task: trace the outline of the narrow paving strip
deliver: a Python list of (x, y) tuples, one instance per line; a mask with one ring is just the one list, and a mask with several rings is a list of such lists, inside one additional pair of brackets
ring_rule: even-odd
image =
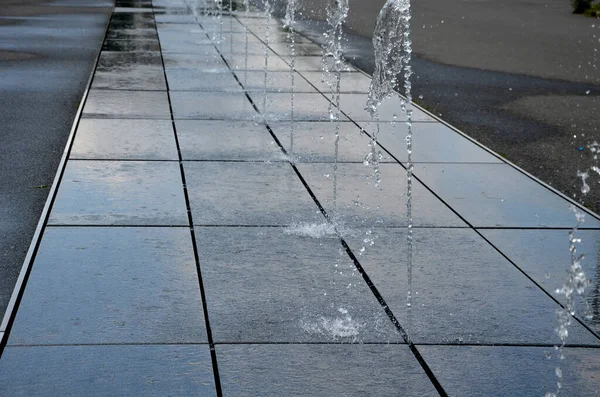
[[(118, 0), (65, 169), (20, 301), (0, 331), (8, 336), (0, 361), (0, 395), (19, 396), (119, 395), (244, 396), (332, 396), (541, 395), (554, 387), (556, 359), (545, 359), (555, 343), (556, 310), (561, 306), (553, 288), (561, 284), (568, 257), (567, 229), (573, 226), (569, 202), (423, 111), (415, 111), (414, 259), (412, 308), (406, 308), (406, 198), (404, 132), (399, 101), (389, 100), (381, 110), (382, 182), (375, 188), (372, 168), (363, 165), (373, 127), (364, 108), (370, 78), (348, 64), (342, 79), (342, 120), (336, 218), (342, 238), (330, 232), (333, 203), (333, 125), (328, 120), (329, 96), (320, 76), (320, 48), (301, 36), (297, 38), (294, 147), (291, 143), (289, 45), (286, 32), (273, 20), (269, 39), (267, 97), (264, 93), (264, 36), (268, 21), (258, 13), (204, 13), (204, 6), (177, 0)], [(600, 354), (599, 322), (577, 318), (572, 321), (563, 367), (565, 395), (590, 396), (599, 394)], [(588, 215), (583, 235), (592, 250), (600, 231), (600, 220)], [(596, 289), (589, 297), (592, 309), (598, 310), (598, 278), (594, 275)], [(583, 263), (590, 275), (597, 259)]]

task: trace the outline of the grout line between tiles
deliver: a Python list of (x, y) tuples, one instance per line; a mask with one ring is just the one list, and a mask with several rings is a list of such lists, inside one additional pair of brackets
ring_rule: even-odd
[[(209, 343), (216, 393), (218, 397), (223, 396), (221, 385), (217, 357), (212, 334), (205, 290), (203, 280), (194, 228), (194, 224), (186, 178), (177, 131), (170, 94), (163, 53), (161, 52), (161, 58), (167, 91), (167, 95), (171, 119), (175, 141), (179, 158), (179, 164), (188, 218), (190, 234), (192, 245), (202, 303), (208, 342)], [(156, 15), (153, 7), (153, 15), (155, 20)], [(161, 50), (161, 43), (159, 39), (159, 48)]]

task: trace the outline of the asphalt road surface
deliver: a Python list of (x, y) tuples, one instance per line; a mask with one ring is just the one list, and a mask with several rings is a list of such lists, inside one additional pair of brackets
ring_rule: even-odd
[[(420, 0), (412, 2), (413, 75), (413, 98), (427, 109), (542, 180), (595, 211), (600, 212), (600, 176), (591, 174), (589, 180), (592, 190), (586, 197), (581, 194), (581, 183), (576, 174), (595, 164), (587, 145), (600, 139), (600, 99), (600, 70), (597, 63), (600, 58), (600, 20), (572, 14), (569, 0)], [(379, 10), (385, 0), (351, 0), (347, 26), (347, 59), (369, 73), (373, 70), (371, 36)], [(321, 33), (327, 24), (313, 20), (323, 19), (324, 8), (320, 0), (302, 0), (303, 34), (322, 42)]]
[(78, 107), (101, 45), (113, 2), (109, 0), (70, 0), (44, 1), (0, 0), (0, 314), (4, 312), (33, 235), (55, 174)]

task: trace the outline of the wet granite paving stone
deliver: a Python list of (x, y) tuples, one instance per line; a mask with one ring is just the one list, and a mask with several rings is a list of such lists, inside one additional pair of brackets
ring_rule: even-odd
[[(241, 87), (230, 71), (224, 71), (221, 73), (213, 73), (195, 69), (179, 69), (172, 68), (166, 70), (167, 78), (169, 85), (169, 89), (173, 91), (191, 91), (214, 92), (243, 92)], [(210, 69), (211, 71), (218, 72), (223, 71), (220, 68)]]
[[(555, 369), (559, 363), (553, 348), (540, 347), (466, 346), (417, 346), (435, 376), (449, 396), (480, 396), (493, 397), (516, 396), (543, 396), (548, 392), (556, 392), (556, 380)], [(600, 395), (600, 349), (566, 348), (564, 352), (566, 359), (559, 362), (563, 374), (561, 395), (584, 397)], [(546, 354), (553, 354), (552, 359), (547, 359)]]
[[(441, 123), (427, 122), (416, 122), (412, 124), (413, 140), (412, 162), (451, 163), (503, 163), (500, 159)], [(408, 131), (407, 124), (401, 122), (379, 123), (378, 143), (403, 163), (407, 161), (406, 138)], [(377, 127), (373, 125), (364, 126), (366, 132), (373, 136), (376, 131)]]
[[(373, 123), (371, 116), (366, 109), (367, 96), (364, 94), (358, 94), (346, 93), (340, 97), (340, 107), (345, 114), (351, 119), (358, 122), (364, 129), (368, 125)], [(406, 114), (402, 109), (402, 101), (400, 97), (396, 96), (385, 99), (378, 108), (379, 120), (383, 122), (403, 122), (407, 120)], [(435, 122), (435, 119), (423, 111), (413, 107), (412, 122)]]
[[(297, 121), (326, 121), (330, 120), (330, 112), (329, 114), (330, 103), (321, 93), (295, 93), (294, 98), (294, 111), (293, 118)], [(261, 112), (263, 112), (263, 102), (266, 106), (267, 121), (278, 121), (291, 120), (290, 100), (291, 96), (289, 93), (273, 92), (268, 92), (265, 103), (263, 93), (255, 91), (248, 93)], [(340, 115), (340, 121), (348, 120), (342, 115)]]
[(213, 337), (216, 343), (306, 343), (313, 342), (336, 343), (401, 343), (402, 339), (348, 256), (343, 251), (339, 239), (334, 236), (324, 239), (292, 234), (293, 229), (271, 228), (207, 228), (195, 227), (196, 237)]
[[(407, 226), (406, 211), (406, 171), (398, 164), (382, 163), (378, 166), (381, 174), (381, 184), (376, 188), (373, 167), (355, 163), (343, 163), (338, 165), (337, 203), (338, 207), (337, 221), (344, 225), (350, 227), (368, 228), (379, 226)], [(467, 225), (422, 185), (414, 180), (413, 185), (413, 212), (414, 226), (443, 227), (466, 227)], [(329, 215), (333, 217), (333, 163), (300, 163), (296, 166), (310, 188)]]
[(158, 40), (105, 40), (102, 46), (102, 51), (110, 51), (133, 52), (155, 52), (160, 51), (160, 46)]
[(282, 152), (264, 125), (258, 125), (250, 121), (237, 121), (185, 120), (177, 120), (176, 124), (178, 139), (183, 160), (256, 161), (262, 162), (269, 161), (285, 161)]
[(230, 69), (226, 65), (218, 54), (215, 48), (206, 46), (206, 53), (184, 54), (163, 54), (164, 61), (167, 72), (171, 69), (192, 69), (206, 73), (231, 73)]
[[(572, 228), (576, 223), (575, 216), (569, 208), (570, 202), (553, 193), (540, 184), (507, 164), (446, 164), (415, 164), (414, 174), (424, 183), (434, 190), (439, 196), (475, 227), (538, 227), (542, 228), (561, 227)], [(600, 221), (590, 215), (580, 227), (584, 228), (600, 227)]]
[(219, 372), (224, 395), (233, 397), (242, 396), (345, 396), (393, 396), (416, 397), (435, 396), (439, 395), (406, 345), (217, 345), (216, 349), (219, 360)]
[[(247, 92), (264, 92), (265, 87), (264, 80), (264, 72), (257, 71), (237, 70), (236, 69), (235, 74), (244, 87)], [(291, 92), (291, 74), (289, 70), (288, 71), (274, 72), (269, 72), (267, 79), (267, 92)], [(319, 92), (297, 73), (294, 74), (294, 86), (293, 91), (296, 93), (317, 93)]]
[[(368, 93), (371, 81), (371, 78), (360, 72), (344, 72), (341, 74), (340, 85), (340, 93)], [(301, 72), (302, 76), (324, 93), (328, 93), (332, 91), (329, 85), (329, 81), (325, 80), (322, 72)]]
[(232, 120), (258, 120), (259, 115), (255, 110), (250, 102), (243, 93), (194, 92), (172, 91), (170, 95), (174, 118), (179, 119)]
[(0, 362), (0, 395), (16, 397), (37, 397), (52, 396), (73, 397), (85, 395), (104, 396), (128, 395), (153, 396), (160, 397), (168, 395), (203, 396), (216, 396), (210, 353), (208, 345), (149, 345), (133, 346), (123, 345), (121, 346), (60, 346), (6, 347)]
[[(561, 302), (565, 303), (564, 295), (557, 294), (556, 290), (562, 287), (566, 282), (568, 277), (567, 270), (571, 263), (569, 248), (569, 230), (543, 230), (485, 229), (480, 231), (485, 238), (525, 272), (548, 293)], [(590, 326), (596, 333), (600, 334), (600, 230), (579, 230), (575, 235), (582, 240), (577, 245), (577, 253), (585, 256), (580, 264), (591, 284), (587, 287), (583, 298), (579, 297), (575, 298), (575, 306), (576, 314), (582, 321)], [(591, 314), (592, 318), (587, 318), (585, 314)]]
[(111, 20), (109, 24), (109, 30), (114, 29), (151, 29), (155, 28), (154, 16), (152, 12), (145, 13), (113, 13)]
[(74, 143), (70, 153), (70, 159), (96, 159), (129, 160), (179, 160), (171, 120), (91, 119), (82, 119), (79, 123), (75, 137)]
[(170, 119), (171, 115), (168, 96), (166, 92), (119, 90), (90, 90), (86, 103), (83, 109), (82, 117), (97, 118), (121, 118), (144, 119)]
[(106, 40), (120, 40), (143, 39), (149, 39), (154, 40), (158, 39), (156, 29), (152, 28), (144, 29), (137, 29), (117, 28), (107, 30)]
[[(264, 47), (260, 55), (248, 55), (247, 59), (242, 56), (226, 57), (230, 68), (234, 70), (248, 70), (263, 71), (265, 67)], [(277, 56), (269, 56), (268, 61), (268, 72), (279, 71), (290, 72), (290, 66)], [(228, 46), (223, 46), (222, 51), (223, 55), (227, 55), (229, 50)], [(243, 50), (241, 43), (238, 47), (239, 51)]]
[[(290, 156), (298, 162), (334, 163), (335, 157), (335, 132), (337, 123), (333, 123), (329, 121), (321, 122), (293, 122), (294, 133), (293, 154), (291, 148), (291, 127), (290, 122), (270, 123), (271, 128)], [(367, 154), (371, 153), (370, 139), (367, 135), (361, 134), (361, 129), (351, 122), (340, 122), (339, 132), (340, 136), (338, 154), (338, 162), (350, 162), (363, 163)], [(397, 162), (392, 158), (384, 153), (380, 162)]]
[(233, 163), (211, 162), (183, 162), (191, 208), (195, 226), (210, 225), (285, 225), (301, 222), (323, 222), (324, 218), (289, 164), (273, 163)]
[(145, 66), (158, 68), (162, 68), (161, 53), (157, 51), (155, 52), (125, 52), (101, 51), (97, 67), (97, 71), (116, 71), (121, 70), (124, 68), (133, 68), (139, 66)]
[(166, 91), (166, 85), (163, 68), (149, 66), (137, 66), (131, 67), (114, 68), (110, 71), (104, 71), (100, 70), (96, 71), (91, 89), (135, 90), (145, 90)]
[[(112, 161), (71, 160), (67, 164), (48, 222), (53, 225), (189, 225), (179, 166), (176, 162)], [(161, 180), (160, 184), (154, 181)]]
[[(362, 247), (367, 247), (358, 258), (371, 280), (414, 343), (438, 344), (443, 343), (462, 344), (544, 344), (551, 346), (559, 342), (555, 329), (557, 325), (556, 311), (560, 308), (557, 304), (474, 231), (470, 229), (450, 229), (444, 228), (414, 229), (412, 296), (412, 307), (407, 309), (408, 280), (406, 266), (408, 251), (406, 230), (373, 228), (369, 237), (374, 241), (374, 245), (365, 244), (361, 237), (349, 236), (345, 238), (353, 252), (359, 253)], [(574, 321), (569, 330), (568, 344), (600, 346), (600, 340), (584, 327)]]
[(142, 343), (208, 343), (191, 238), (188, 228), (141, 228), (47, 227), (11, 332), (9, 345), (115, 344)]

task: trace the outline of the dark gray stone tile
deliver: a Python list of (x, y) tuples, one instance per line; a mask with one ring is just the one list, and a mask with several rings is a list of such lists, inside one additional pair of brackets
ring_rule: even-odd
[(230, 73), (230, 71), (219, 55), (214, 47), (210, 48), (207, 47), (209, 51), (205, 54), (197, 55), (199, 54), (163, 54), (166, 71), (174, 68), (189, 69), (193, 69), (205, 73)]
[[(291, 131), (290, 122), (270, 123), (272, 129), (289, 154), (298, 162), (322, 162), (333, 163), (335, 158), (335, 136), (336, 124), (329, 121), (321, 122), (294, 122), (294, 141), (292, 154)], [(338, 162), (354, 162), (363, 163), (367, 154), (371, 152), (370, 139), (366, 134), (361, 134), (361, 129), (351, 122), (341, 122), (339, 132), (340, 136), (338, 154)], [(381, 162), (396, 162), (391, 157), (384, 153)]]
[(154, 119), (170, 119), (171, 116), (167, 92), (131, 91), (99, 90), (90, 90), (86, 103), (83, 110), (83, 117), (98, 118), (131, 118)]
[[(412, 125), (413, 148), (412, 161), (417, 162), (448, 163), (452, 162), (475, 163), (503, 163), (500, 159), (496, 157), (450, 128), (440, 123), (424, 122), (417, 122)], [(396, 123), (380, 123), (379, 127), (378, 142), (402, 162), (407, 162), (406, 137), (408, 130), (406, 123), (402, 122)], [(377, 125), (366, 125), (365, 130), (372, 135), (377, 129)]]
[[(412, 297), (412, 308), (407, 308), (408, 279), (406, 265), (408, 256), (407, 237), (405, 229), (373, 229), (371, 237), (375, 241), (371, 247), (359, 238), (351, 236), (346, 239), (354, 253), (359, 253), (363, 247), (367, 247), (359, 257), (359, 261), (396, 317), (415, 343), (523, 344), (546, 344), (550, 346), (560, 341), (554, 331), (557, 325), (556, 311), (560, 307), (491, 246), (471, 229), (414, 229)], [(600, 345), (600, 341), (580, 324), (573, 323), (570, 329), (569, 344), (589, 344)]]
[(125, 29), (151, 29), (155, 27), (154, 16), (152, 12), (148, 12), (144, 13), (115, 13), (111, 16), (111, 20), (109, 24), (109, 30), (118, 28)]
[[(429, 186), (445, 201), (475, 227), (573, 227), (576, 223), (575, 216), (569, 208), (569, 202), (509, 165), (501, 164), (416, 164), (415, 173), (423, 182)], [(581, 227), (600, 227), (600, 221), (590, 216)]]
[[(326, 121), (330, 120), (330, 116), (329, 111), (330, 103), (324, 96), (319, 93), (296, 93), (294, 97), (294, 120), (301, 121)], [(291, 120), (291, 95), (287, 93), (272, 92), (267, 94), (266, 107), (267, 120), (278, 121)], [(251, 92), (250, 95), (260, 111), (263, 112), (263, 100), (264, 96), (262, 92)], [(340, 120), (347, 120), (342, 114)]]
[(141, 66), (153, 67), (158, 68), (162, 68), (161, 52), (130, 52), (108, 51), (102, 51), (98, 62), (97, 71), (107, 71), (105, 72), (124, 70)]
[[(340, 85), (340, 93), (369, 93), (371, 78), (360, 72), (344, 72), (341, 74)], [(325, 94), (331, 92), (330, 81), (323, 76), (323, 72), (309, 72), (307, 71), (300, 74), (309, 81)], [(335, 76), (332, 76), (331, 82), (335, 82)]]
[(9, 341), (10, 345), (167, 343), (207, 343), (201, 297), (189, 229), (183, 228), (62, 228), (48, 227), (45, 232), (14, 323)]
[[(262, 55), (249, 55), (247, 61), (244, 56), (237, 56), (228, 59), (228, 63), (231, 68), (235, 70), (255, 70), (264, 71), (265, 65), (264, 48), (263, 50)], [(267, 64), (268, 62), (268, 71), (290, 71), (290, 66), (276, 55), (268, 57)], [(242, 49), (241, 44), (238, 48)]]
[[(372, 122), (370, 114), (365, 109), (366, 106), (367, 96), (363, 94), (343, 94), (340, 100), (340, 107), (348, 117), (363, 124), (363, 127), (366, 127), (366, 122)], [(388, 122), (399, 121), (406, 121), (407, 117), (405, 113), (402, 109), (401, 99), (397, 96), (386, 99), (378, 108), (380, 121)], [(435, 121), (435, 119), (419, 109), (413, 108), (412, 121), (417, 122), (423, 121), (428, 122)]]
[[(406, 209), (407, 198), (406, 177), (406, 172), (399, 164), (380, 164), (381, 180), (380, 186), (376, 188), (373, 167), (354, 163), (338, 164), (337, 204), (338, 208), (337, 221), (350, 227), (407, 226)], [(455, 214), (417, 181), (413, 181), (413, 217), (415, 226), (467, 226)], [(327, 211), (329, 215), (333, 217), (333, 164), (326, 164), (297, 164), (298, 169), (321, 204)]]
[(49, 224), (88, 225), (187, 225), (188, 221), (179, 166), (177, 162), (83, 161), (72, 160), (68, 163), (49, 218)]
[(165, 33), (159, 33), (161, 49), (164, 53), (187, 53), (191, 54), (204, 51), (207, 46), (213, 46), (211, 41), (205, 34), (197, 34), (191, 37), (184, 34), (176, 34), (180, 38), (175, 38)]
[[(252, 71), (238, 70), (235, 73), (244, 86), (245, 90), (249, 92), (263, 92), (265, 88), (264, 77), (264, 72), (260, 71)], [(291, 92), (291, 74), (289, 69), (288, 71), (274, 72), (269, 72), (267, 76), (267, 92)], [(297, 73), (295, 73), (294, 80), (294, 93), (317, 93), (319, 92)]]
[(264, 125), (258, 125), (252, 122), (246, 121), (233, 122), (227, 121), (192, 120), (178, 120), (176, 124), (181, 153), (184, 160), (238, 160), (261, 161), (283, 161), (282, 152)]
[(265, 163), (234, 163), (186, 162), (184, 166), (188, 190), (195, 225), (285, 225), (301, 222), (322, 222), (324, 219), (308, 193), (289, 164)]
[(133, 39), (138, 40), (140, 39), (145, 40), (149, 39), (154, 40), (158, 39), (156, 29), (151, 28), (143, 29), (132, 29), (120, 28), (118, 29), (112, 29), (108, 30), (106, 37), (107, 40), (129, 40)]
[(378, 342), (382, 343), (403, 342), (401, 337), (349, 258), (343, 251), (339, 239), (332, 236), (321, 238), (290, 234), (300, 228), (212, 228), (196, 228), (196, 237), (211, 324), (212, 334), (216, 343), (238, 342), (301, 343), (311, 342), (348, 343)]
[(167, 120), (138, 120), (116, 119), (81, 119), (70, 154), (70, 159), (109, 159), (132, 160), (178, 160), (178, 154), (171, 121)]
[(102, 51), (109, 51), (132, 52), (156, 52), (160, 51), (160, 46), (158, 40), (148, 40), (150, 39), (143, 40), (139, 39), (121, 40), (114, 40), (108, 39), (103, 42)]
[[(552, 350), (541, 347), (508, 347), (428, 346), (419, 346), (418, 348), (436, 377), (449, 396), (484, 396), (488, 397), (519, 396), (542, 396), (549, 392), (556, 392), (556, 380), (555, 370), (557, 359), (548, 360), (544, 356)], [(599, 378), (600, 358), (598, 349), (573, 349), (566, 348), (565, 353), (566, 359), (560, 362), (563, 374), (561, 395), (586, 397), (600, 394)]]
[(166, 90), (166, 85), (162, 66), (158, 67), (154, 66), (145, 66), (138, 65), (134, 66), (114, 67), (109, 70), (97, 70), (93, 78), (92, 89), (102, 89), (135, 90)]
[[(525, 272), (546, 291), (565, 304), (564, 296), (556, 293), (557, 289), (562, 287), (567, 281), (567, 270), (571, 262), (569, 247), (569, 230), (523, 230), (501, 229), (486, 229), (480, 231), (489, 241)], [(578, 253), (586, 255), (581, 264), (587, 278), (593, 282), (587, 289), (584, 297), (576, 299), (576, 314), (593, 329), (600, 334), (600, 230), (581, 230), (576, 233), (582, 242), (576, 245)], [(593, 318), (585, 318), (586, 313), (591, 314)]]
[(13, 397), (74, 396), (90, 395), (99, 396), (133, 395), (154, 396), (176, 395), (195, 396), (216, 396), (209, 347), (193, 345), (179, 346), (64, 346), (42, 347), (9, 347), (5, 349), (0, 365), (0, 394)]
[(207, 73), (194, 69), (175, 69), (171, 68), (166, 70), (170, 90), (192, 91), (215, 92), (242, 92), (242, 88), (236, 80), (231, 72), (227, 70), (222, 73)]
[(229, 396), (375, 396), (404, 396), (409, 397), (434, 396), (438, 395), (418, 363), (411, 354), (407, 346), (401, 345), (238, 345), (222, 346), (216, 346), (219, 363), (219, 370), (224, 395)]
[(243, 93), (197, 92), (188, 92), (178, 91), (170, 94), (174, 117), (177, 119), (194, 119), (217, 120), (255, 120), (258, 115), (247, 98)]

